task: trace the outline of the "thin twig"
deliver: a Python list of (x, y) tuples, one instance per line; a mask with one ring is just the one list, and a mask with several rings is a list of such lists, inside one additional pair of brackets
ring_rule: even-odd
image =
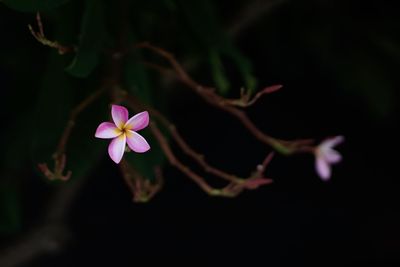
[(123, 178), (131, 193), (133, 197), (133, 202), (147, 202), (154, 197), (154, 195), (160, 191), (162, 187), (163, 183), (163, 179), (160, 167), (154, 167), (154, 174), (156, 179), (153, 185), (150, 180), (145, 178), (134, 169), (132, 165), (128, 163), (129, 162), (124, 159), (120, 162), (119, 166), (122, 173)]
[(39, 169), (48, 179), (53, 180), (60, 180), (64, 181), (69, 180), (73, 172), (69, 171), (65, 174), (64, 173), (66, 162), (66, 157), (65, 152), (68, 141), (72, 131), (75, 125), (75, 121), (79, 114), (98, 98), (106, 90), (103, 88), (96, 91), (90, 95), (74, 108), (71, 110), (69, 118), (60, 139), (55, 152), (52, 156), (54, 163), (54, 168), (52, 172), (46, 163), (41, 163), (37, 165)]
[(176, 157), (169, 145), (166, 139), (158, 128), (154, 122), (151, 122), (149, 126), (151, 131), (158, 142), (160, 146), (171, 165), (177, 168), (196, 183), (201, 188), (207, 193), (211, 195), (219, 195), (219, 190), (212, 187), (206, 183), (202, 177), (195, 173), (188, 167), (179, 161)]
[(66, 146), (71, 133), (73, 128), (74, 128), (76, 119), (81, 112), (83, 111), (90, 105), (105, 92), (105, 88), (101, 88), (90, 95), (86, 98), (74, 108), (72, 110), (70, 113), (69, 119), (62, 135), (59, 142), (56, 154), (63, 154), (65, 151)]
[(243, 111), (228, 103), (225, 98), (220, 96), (215, 93), (215, 88), (201, 85), (193, 80), (182, 67), (172, 54), (161, 48), (152, 45), (148, 43), (141, 43), (134, 46), (137, 48), (143, 48), (154, 52), (164, 58), (169, 62), (179, 78), (187, 87), (191, 89), (201, 97), (208, 103), (222, 110), (223, 110), (237, 118), (247, 130), (251, 132), (258, 140), (272, 147), (277, 151), (283, 154), (290, 154), (295, 153), (298, 147), (311, 144), (314, 141), (310, 139), (302, 140), (289, 141), (277, 139), (262, 132), (248, 117)]
[(225, 102), (231, 105), (236, 106), (243, 108), (246, 108), (251, 106), (256, 103), (258, 99), (262, 97), (264, 95), (272, 93), (277, 91), (282, 88), (282, 85), (273, 85), (267, 87), (260, 91), (252, 98), (251, 99), (251, 95), (250, 91), (246, 93), (245, 93), (243, 88), (242, 87), (241, 93), (241, 97), (238, 99), (225, 99)]
[[(203, 191), (210, 195), (215, 196), (221, 196), (230, 197), (234, 196), (231, 191), (224, 190), (230, 188), (230, 185), (223, 189), (218, 189), (214, 188), (207, 183), (204, 178), (192, 171), (189, 167), (185, 165), (180, 161), (177, 158), (169, 145), (167, 140), (158, 128), (154, 122), (150, 122), (149, 127), (153, 135), (159, 143), (161, 149), (171, 165), (175, 167), (196, 183)], [(137, 107), (132, 102), (128, 102), (132, 109), (138, 111)]]
[(126, 185), (130, 191), (133, 197), (136, 193), (136, 190), (134, 182), (134, 178), (132, 172), (132, 171), (129, 165), (124, 158), (122, 160), (119, 165), (120, 171), (121, 169), (122, 176)]
[(77, 50), (77, 48), (73, 46), (66, 46), (62, 45), (56, 41), (51, 41), (45, 36), (43, 26), (39, 11), (36, 15), (36, 17), (37, 25), (39, 30), (37, 33), (30, 24), (28, 26), (29, 30), (35, 39), (43, 45), (56, 49), (57, 49), (59, 54), (62, 55), (69, 52), (73, 52)]
[[(202, 155), (196, 152), (185, 143), (184, 139), (179, 134), (174, 126), (171, 128), (171, 124), (163, 115), (153, 108), (144, 105), (128, 94), (124, 91), (124, 95), (129, 106), (136, 111), (144, 107), (162, 123), (166, 128), (170, 130), (172, 136), (177, 143), (180, 144), (181, 149), (190, 156), (201, 166), (210, 173), (225, 180), (229, 181), (229, 184), (221, 189), (218, 189), (211, 186), (201, 176), (194, 172), (180, 161), (177, 158), (170, 147), (167, 140), (154, 122), (151, 122), (149, 126), (152, 133), (158, 142), (161, 148), (171, 165), (178, 169), (197, 184), (204, 191), (208, 194), (213, 196), (232, 197), (236, 196), (245, 189), (252, 190), (257, 188), (262, 185), (266, 185), (272, 183), (272, 180), (261, 176), (264, 175), (260, 172), (260, 168), (258, 168), (259, 172), (255, 172), (248, 179), (242, 179), (234, 175), (229, 174), (212, 166), (207, 163)], [(272, 154), (267, 156), (268, 162), (262, 164), (266, 166), (272, 158)]]
[(126, 100), (131, 101), (134, 106), (142, 107), (150, 112), (151, 115), (157, 118), (170, 133), (172, 137), (185, 154), (189, 156), (197, 162), (206, 172), (221, 178), (230, 182), (236, 183), (240, 184), (244, 182), (244, 179), (232, 174), (226, 172), (214, 167), (207, 163), (203, 155), (197, 152), (192, 148), (191, 148), (180, 134), (175, 125), (171, 123), (168, 119), (157, 110), (152, 107), (145, 105), (140, 102), (134, 97), (130, 95), (126, 95)]

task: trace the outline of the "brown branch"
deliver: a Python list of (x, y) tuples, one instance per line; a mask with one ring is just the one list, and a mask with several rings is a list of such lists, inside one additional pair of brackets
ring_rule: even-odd
[(60, 44), (56, 41), (51, 41), (46, 37), (44, 33), (43, 24), (41, 20), (40, 14), (39, 11), (36, 15), (36, 17), (37, 25), (39, 30), (37, 33), (29, 23), (28, 27), (31, 33), (36, 40), (43, 45), (56, 49), (57, 49), (59, 54), (62, 55), (69, 52), (73, 52), (77, 50), (76, 47), (72, 46), (65, 46)]
[(265, 178), (264, 176), (264, 172), (274, 156), (274, 152), (270, 152), (266, 157), (262, 163), (263, 164), (257, 165), (256, 169), (250, 177), (244, 180), (244, 183), (235, 185), (232, 185), (232, 189), (231, 190), (240, 192), (244, 189), (252, 190), (256, 189), (261, 186), (266, 185), (273, 183), (273, 180), (269, 178)]
[(64, 175), (65, 166), (66, 162), (66, 155), (64, 154), (58, 154), (60, 155), (53, 154), (53, 158), (54, 164), (53, 171), (51, 171), (48, 167), (47, 163), (39, 163), (38, 166), (39, 170), (50, 180), (58, 180), (65, 181), (69, 180), (72, 174), (72, 172), (70, 171), (66, 171), (68, 172)]
[[(223, 189), (218, 189), (214, 188), (207, 183), (202, 177), (194, 172), (180, 161), (177, 158), (169, 145), (167, 140), (158, 128), (154, 122), (150, 122), (149, 127), (153, 135), (156, 139), (160, 145), (161, 149), (171, 165), (175, 167), (196, 183), (200, 188), (208, 194), (214, 196), (221, 196), (230, 197), (234, 196), (231, 191), (225, 189), (230, 189), (230, 185)], [(134, 111), (138, 111), (138, 107), (135, 103), (131, 97), (129, 97), (130, 101), (128, 103)], [(149, 109), (149, 111), (154, 113), (154, 109)]]
[(274, 154), (272, 151), (271, 153), (267, 155), (267, 156), (262, 163), (262, 164), (257, 166), (257, 168), (255, 176), (257, 177), (261, 177), (272, 160), (274, 156)]
[(185, 174), (185, 175), (191, 179), (201, 188), (207, 193), (211, 195), (220, 195), (221, 191), (212, 187), (206, 183), (202, 177), (195, 173), (188, 167), (178, 160), (169, 145), (168, 142), (154, 122), (151, 122), (149, 125), (151, 131), (158, 142), (160, 146), (171, 165), (175, 167)]
[(165, 75), (169, 75), (174, 73), (173, 72), (170, 68), (164, 67), (160, 65), (156, 64), (146, 61), (142, 61), (141, 63), (145, 66), (149, 68), (151, 68), (158, 71), (159, 72)]
[(148, 110), (152, 116), (159, 120), (162, 125), (169, 131), (172, 137), (185, 154), (187, 155), (197, 162), (204, 170), (206, 172), (221, 178), (230, 182), (241, 184), (246, 180), (235, 175), (227, 173), (219, 169), (214, 167), (207, 163), (203, 155), (197, 152), (191, 148), (180, 134), (175, 125), (171, 123), (168, 119), (157, 110), (152, 107), (145, 105), (139, 101), (134, 97), (130, 95), (126, 94), (126, 100), (131, 102), (133, 106), (143, 107), (141, 108)]
[(74, 128), (76, 119), (82, 111), (83, 111), (105, 92), (105, 88), (101, 88), (90, 95), (80, 103), (74, 108), (72, 110), (70, 113), (69, 119), (59, 142), (57, 151), (56, 153), (60, 154), (64, 153), (67, 143), (73, 128)]
[(136, 192), (136, 190), (134, 180), (135, 179), (134, 176), (133, 171), (125, 159), (122, 159), (119, 165), (122, 175), (123, 178), (126, 185), (132, 194), (133, 198), (135, 196)]
[(246, 94), (243, 89), (242, 87), (241, 93), (241, 97), (238, 99), (225, 99), (226, 103), (233, 106), (237, 106), (242, 108), (246, 108), (256, 103), (258, 99), (262, 97), (263, 95), (272, 93), (277, 91), (282, 88), (282, 85), (273, 85), (265, 88), (259, 92), (252, 98), (251, 97), (251, 93), (249, 90)]
[(205, 100), (205, 101), (213, 106), (225, 111), (238, 119), (246, 129), (252, 133), (258, 140), (272, 147), (277, 151), (283, 154), (291, 154), (297, 152), (297, 149), (302, 146), (311, 144), (314, 141), (309, 139), (303, 140), (288, 141), (277, 139), (262, 132), (248, 117), (243, 111), (230, 104), (226, 100), (226, 99), (218, 95), (214, 92), (216, 88), (201, 85), (192, 79), (178, 62), (172, 54), (159, 47), (154, 46), (148, 43), (141, 43), (134, 46), (137, 48), (143, 48), (154, 52), (168, 61), (176, 73), (181, 82)]
[(269, 154), (263, 164), (262, 163), (263, 168), (257, 167), (257, 171), (252, 174), (249, 178), (243, 179), (231, 174), (229, 174), (210, 165), (206, 162), (203, 156), (192, 149), (184, 140), (180, 135), (173, 124), (168, 121), (168, 119), (159, 112), (153, 108), (143, 104), (132, 96), (131, 96), (124, 91), (121, 93), (125, 95), (128, 105), (137, 112), (141, 109), (144, 108), (149, 111), (151, 115), (157, 118), (169, 131), (174, 139), (182, 150), (196, 161), (199, 165), (203, 167), (205, 171), (230, 182), (227, 186), (221, 189), (214, 188), (205, 182), (204, 178), (194, 172), (180, 161), (177, 158), (170, 147), (167, 140), (154, 122), (151, 122), (149, 126), (152, 133), (160, 145), (161, 148), (171, 165), (178, 169), (197, 184), (208, 194), (214, 196), (232, 197), (236, 196), (245, 189), (252, 190), (257, 188), (262, 185), (270, 184), (273, 180), (262, 177), (266, 167), (272, 158), (273, 153)]
[(184, 140), (174, 125), (170, 124), (170, 126), (166, 125), (168, 128), (172, 136), (184, 153), (186, 154), (195, 160), (205, 171), (206, 172), (226, 180), (234, 183), (238, 183), (239, 184), (243, 182), (245, 180), (240, 178), (235, 175), (227, 173), (208, 164), (205, 159), (203, 155), (198, 153), (191, 148)]
[(123, 178), (125, 182), (132, 194), (134, 202), (143, 202), (141, 203), (147, 202), (154, 197), (154, 195), (160, 191), (163, 185), (163, 178), (161, 170), (159, 167), (155, 167), (154, 173), (156, 180), (154, 184), (152, 183), (141, 175), (124, 159), (120, 163), (120, 169), (122, 173)]
[(65, 152), (68, 141), (72, 131), (75, 125), (75, 121), (79, 114), (98, 98), (105, 90), (104, 88), (94, 92), (94, 93), (90, 95), (80, 103), (76, 107), (71, 110), (66, 126), (61, 136), (55, 152), (52, 156), (54, 163), (54, 167), (52, 172), (46, 163), (41, 163), (37, 165), (39, 169), (48, 179), (53, 180), (60, 180), (64, 181), (69, 180), (73, 172), (69, 171), (64, 175), (64, 173), (66, 162), (66, 157)]

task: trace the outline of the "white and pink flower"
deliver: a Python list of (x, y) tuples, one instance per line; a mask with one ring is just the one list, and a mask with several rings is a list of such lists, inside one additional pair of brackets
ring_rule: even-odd
[(147, 111), (139, 113), (128, 119), (129, 114), (127, 109), (125, 107), (117, 105), (112, 105), (111, 114), (114, 123), (110, 122), (104, 122), (99, 125), (94, 136), (103, 139), (112, 139), (108, 148), (108, 152), (111, 159), (118, 164), (121, 160), (125, 151), (126, 143), (131, 150), (138, 153), (143, 153), (149, 150), (150, 146), (145, 139), (140, 134), (136, 133), (149, 125), (149, 115)]
[(337, 136), (332, 138), (327, 139), (320, 143), (316, 148), (314, 152), (315, 156), (315, 165), (316, 171), (322, 180), (326, 181), (330, 179), (331, 175), (331, 165), (338, 163), (342, 160), (341, 154), (332, 148), (336, 146), (344, 141), (344, 136)]

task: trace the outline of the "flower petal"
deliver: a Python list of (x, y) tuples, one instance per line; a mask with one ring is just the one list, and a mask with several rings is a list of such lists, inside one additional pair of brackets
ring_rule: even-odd
[(126, 142), (126, 138), (125, 134), (121, 134), (121, 135), (112, 140), (110, 144), (109, 143), (108, 152), (110, 157), (114, 162), (118, 164), (121, 160), (125, 150)]
[(327, 139), (328, 140), (323, 141), (323, 146), (326, 147), (330, 147), (330, 148), (334, 147), (343, 142), (344, 142), (344, 136), (335, 136), (335, 137)]
[(327, 162), (333, 164), (333, 163), (337, 163), (341, 161), (342, 159), (342, 157), (340, 153), (335, 150), (331, 149), (327, 149), (325, 152), (324, 157)]
[(144, 137), (143, 137), (139, 134), (133, 131), (129, 130), (127, 130), (127, 141), (129, 148), (138, 153), (143, 153), (149, 150), (150, 149), (150, 145), (147, 142)]
[(139, 113), (134, 116), (127, 121), (125, 125), (125, 128), (129, 130), (138, 131), (148, 126), (149, 122), (149, 115), (147, 111), (146, 111)]
[(326, 162), (324, 158), (320, 157), (317, 157), (316, 160), (315, 165), (316, 171), (322, 180), (326, 181), (330, 179), (331, 174), (331, 170), (330, 165)]
[(102, 122), (98, 127), (95, 134), (95, 137), (104, 139), (108, 139), (117, 137), (117, 136), (121, 135), (122, 132), (115, 126), (115, 124), (108, 122)]
[(111, 111), (113, 120), (116, 126), (120, 129), (122, 129), (128, 119), (128, 111), (125, 107), (117, 105), (112, 105), (112, 109)]

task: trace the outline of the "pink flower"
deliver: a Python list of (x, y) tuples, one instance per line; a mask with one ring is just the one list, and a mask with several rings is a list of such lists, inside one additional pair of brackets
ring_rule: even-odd
[(322, 180), (326, 181), (330, 179), (331, 173), (331, 165), (337, 163), (341, 161), (342, 157), (339, 152), (338, 152), (332, 148), (344, 141), (344, 136), (335, 136), (337, 137), (330, 138), (325, 140), (319, 144), (314, 153), (316, 158), (315, 165), (316, 171)]
[(128, 120), (128, 111), (125, 107), (117, 105), (112, 105), (111, 113), (114, 123), (106, 122), (101, 123), (96, 130), (95, 137), (105, 139), (113, 139), (109, 145), (108, 152), (111, 159), (118, 164), (121, 160), (125, 151), (126, 143), (128, 143), (129, 148), (135, 152), (139, 153), (143, 153), (149, 150), (150, 147), (146, 140), (139, 134), (136, 132), (148, 126), (149, 122), (149, 116), (147, 111), (142, 112), (137, 114)]

